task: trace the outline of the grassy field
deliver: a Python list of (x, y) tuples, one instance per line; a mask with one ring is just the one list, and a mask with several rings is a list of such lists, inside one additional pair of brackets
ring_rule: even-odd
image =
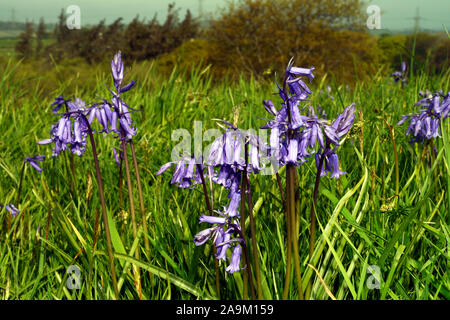
[[(322, 178), (319, 190), (317, 239), (312, 260), (308, 260), (309, 218), (316, 169), (313, 159), (298, 168), (300, 180), (299, 242), (303, 288), (312, 279), (312, 299), (330, 299), (330, 293), (338, 299), (450, 299), (449, 265), (450, 251), (449, 213), (450, 209), (450, 145), (441, 138), (435, 139), (436, 159), (420, 145), (409, 145), (405, 131), (408, 125), (396, 126), (402, 115), (415, 111), (420, 90), (449, 92), (449, 72), (435, 78), (422, 75), (410, 79), (405, 89), (382, 74), (373, 75), (371, 81), (357, 83), (349, 88), (319, 74), (313, 82), (311, 104), (324, 108), (331, 119), (354, 101), (356, 105), (356, 119), (350, 134), (339, 150), (341, 170), (348, 172), (338, 180)], [(76, 96), (90, 102), (109, 96), (107, 89), (113, 86), (107, 66), (91, 70), (89, 86), (74, 72), (66, 77), (63, 68), (52, 69), (58, 84), (47, 97), (41, 93), (46, 78), (22, 77), (15, 62), (3, 65), (0, 83), (0, 204), (14, 203), (22, 212), (13, 220), (4, 208), (0, 213), (0, 299), (112, 299), (114, 295), (110, 275), (103, 226), (100, 231), (97, 247), (93, 250), (95, 218), (100, 206), (90, 145), (82, 158), (74, 157), (75, 177), (71, 175), (69, 154), (51, 160), (50, 146), (40, 146), (35, 143), (48, 137), (51, 124), (55, 122), (50, 104), (57, 95)], [(138, 132), (135, 142), (143, 188), (148, 229), (144, 231), (138, 214), (139, 230), (136, 238), (132, 236), (128, 197), (121, 208), (118, 193), (119, 172), (112, 154), (112, 147), (119, 148), (118, 140), (96, 136), (107, 207), (113, 233), (113, 243), (121, 299), (138, 299), (139, 295), (134, 284), (133, 265), (140, 267), (143, 299), (217, 299), (212, 249), (209, 244), (196, 247), (191, 239), (204, 227), (198, 223), (199, 216), (207, 213), (200, 186), (190, 190), (179, 189), (169, 183), (171, 176), (168, 172), (156, 178), (157, 169), (170, 160), (172, 148), (179, 142), (171, 140), (172, 130), (183, 128), (193, 133), (195, 121), (202, 121), (204, 131), (218, 126), (212, 119), (237, 120), (241, 128), (260, 128), (268, 116), (262, 104), (263, 99), (274, 99), (275, 85), (245, 79), (233, 84), (224, 79), (212, 79), (207, 68), (198, 68), (187, 74), (174, 70), (170, 77), (161, 76), (150, 62), (134, 66), (127, 79), (139, 79), (136, 87), (124, 95), (129, 105), (143, 111), (132, 113)], [(274, 176), (251, 176), (257, 239), (264, 299), (281, 299), (286, 267), (284, 210)], [(243, 289), (242, 273), (226, 274), (223, 263), (220, 267), (220, 298), (225, 299), (241, 299)], [(19, 186), (20, 172), (25, 157), (46, 154), (41, 175), (27, 165), (19, 204), (15, 203)], [(80, 289), (71, 291), (67, 285), (70, 275), (67, 271), (73, 264), (79, 269)], [(214, 191), (215, 210), (227, 204), (226, 192), (217, 187)], [(399, 177), (396, 181), (396, 161), (389, 126), (392, 126), (398, 157)], [(373, 288), (371, 266), (380, 271), (380, 285)], [(442, 135), (449, 141), (450, 127), (447, 120)], [(298, 299), (298, 293), (292, 284), (289, 299)], [(150, 250), (144, 248), (144, 238), (149, 240)], [(331, 86), (330, 98), (326, 91), (327, 84)]]
[(13, 56), (14, 54), (14, 49), (16, 44), (18, 40), (18, 38), (12, 38), (6, 37), (4, 38), (0, 37), (0, 54), (4, 56)]
[[(18, 37), (20, 33), (19, 31), (15, 32), (16, 31), (1, 31), (0, 29), (0, 56), (14, 57), (15, 55), (15, 47), (18, 41), (19, 41), (19, 37)], [(50, 39), (44, 39), (43, 41), (43, 45), (45, 46), (50, 45), (53, 41), (54, 43), (54, 39), (48, 38)], [(33, 44), (35, 47), (36, 45), (35, 40)]]

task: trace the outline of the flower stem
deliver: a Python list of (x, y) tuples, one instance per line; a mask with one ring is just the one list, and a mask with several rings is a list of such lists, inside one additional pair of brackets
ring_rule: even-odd
[[(290, 203), (289, 199), (290, 195), (287, 191), (286, 194), (287, 198), (285, 214), (286, 222), (287, 235), (286, 248), (287, 252), (286, 257), (286, 269), (284, 286), (283, 295), (283, 300), (287, 300), (290, 289), (291, 275), (291, 247), (292, 243), (291, 239), (290, 212), (291, 214), (290, 207)], [(290, 180), (291, 178), (289, 174), (286, 174), (286, 189), (288, 189), (290, 184)]]
[(118, 184), (119, 194), (120, 208), (122, 211), (124, 207), (123, 188), (123, 151), (119, 151), (119, 179)]
[(287, 168), (287, 173), (289, 176), (289, 183), (287, 193), (289, 216), (290, 220), (291, 234), (291, 238), (293, 246), (293, 250), (294, 266), (296, 276), (297, 284), (297, 289), (300, 301), (304, 299), (301, 281), (301, 277), (300, 262), (298, 244), (298, 231), (296, 227), (296, 215), (295, 204), (296, 200), (295, 195), (295, 180), (296, 169), (293, 165), (289, 164)]
[[(316, 213), (316, 209), (318, 193), (318, 190), (320, 182), (320, 178), (323, 167), (325, 156), (325, 149), (320, 158), (318, 167), (316, 175), (313, 196), (313, 202), (311, 208), (311, 223), (310, 230), (309, 253), (309, 260), (311, 260), (314, 250), (315, 239)], [(307, 300), (310, 298), (312, 282), (312, 279), (310, 278), (309, 282), (308, 282), (305, 295), (305, 299)]]
[(16, 201), (16, 206), (19, 207), (20, 200), (21, 196), (21, 193), (23, 181), (25, 169), (25, 166), (26, 162), (23, 162), (22, 169), (21, 167), (21, 172), (20, 176), (18, 189)]
[(74, 187), (73, 189), (75, 197), (77, 197), (76, 179), (75, 159), (75, 157), (73, 153), (71, 153), (70, 156), (70, 166), (72, 178), (72, 184)]
[(388, 128), (390, 133), (393, 146), (394, 155), (395, 163), (395, 173), (396, 177), (395, 194), (395, 201), (396, 207), (398, 210), (399, 198), (399, 167), (397, 150), (396, 143), (393, 130), (391, 125), (385, 120), (387, 119), (383, 119), (385, 122)]
[[(144, 201), (141, 182), (140, 177), (138, 165), (134, 144), (132, 140), (129, 141), (131, 142), (129, 142), (134, 164), (138, 190), (139, 197), (140, 203), (141, 216), (144, 232), (148, 233), (148, 230), (145, 212)], [(145, 248), (147, 252), (150, 251), (150, 246), (149, 241), (147, 237), (144, 237), (144, 242)]]
[(278, 174), (280, 173), (276, 173), (276, 176), (277, 182), (280, 192), (281, 199), (283, 204), (284, 208), (286, 207), (286, 200), (283, 189), (280, 175)]
[[(205, 180), (201, 164), (197, 164), (196, 166), (201, 178), (202, 186), (207, 208), (207, 209), (212, 217), (213, 213), (213, 208), (212, 206), (209, 198)], [(219, 300), (220, 298), (220, 279), (219, 268), (217, 259), (214, 258), (215, 272), (215, 279), (216, 289), (218, 297)], [(215, 243), (213, 245), (214, 256), (216, 255), (217, 251), (217, 249)]]
[[(245, 191), (243, 191), (247, 189), (246, 183), (247, 185), (247, 180), (245, 179), (246, 173), (247, 172), (246, 167), (245, 167), (243, 172), (241, 184), (241, 199), (240, 208), (241, 228), (242, 232), (244, 235), (246, 231), (245, 224)], [(247, 300), (248, 298), (248, 288), (249, 274), (245, 273), (243, 275), (243, 300)], [(250, 280), (251, 278), (251, 273), (250, 275)], [(248, 263), (247, 261), (247, 265), (249, 265)]]
[[(255, 300), (255, 293), (254, 288), (251, 271), (251, 266), (250, 262), (248, 249), (243, 232), (237, 228), (235, 228), (239, 234), (242, 240), (241, 245), (243, 249), (244, 253), (244, 257), (247, 265), (247, 275), (249, 279), (251, 298), (253, 300)], [(241, 228), (242, 230), (242, 225)]]
[(74, 177), (72, 174), (69, 163), (68, 164), (68, 160), (69, 162), (68, 157), (66, 152), (64, 156), (66, 168), (66, 172), (69, 182), (70, 188), (72, 195), (72, 197), (75, 197), (75, 192)]
[[(251, 187), (248, 175), (249, 174), (245, 173), (244, 177), (246, 181), (247, 191), (248, 208), (249, 212), (252, 243), (252, 248), (254, 263), (256, 277), (257, 289), (258, 299), (261, 300), (263, 299), (262, 289), (261, 285), (260, 272), (259, 257), (256, 238), (255, 222), (254, 221), (253, 210), (251, 190)], [(248, 142), (245, 145), (245, 157), (246, 169), (248, 165)]]
[[(122, 135), (122, 144), (123, 156), (125, 167), (125, 172), (127, 181), (129, 200), (130, 213), (132, 222), (132, 227), (133, 239), (137, 238), (137, 230), (135, 213), (134, 206), (133, 189), (130, 172), (128, 160), (127, 149), (127, 143), (124, 137)], [(142, 294), (140, 276), (140, 268), (133, 264), (134, 273), (135, 279), (135, 285), (140, 299), (142, 299)], [(136, 259), (139, 259), (139, 250), (136, 250), (135, 255)]]
[(92, 148), (97, 180), (99, 189), (99, 195), (101, 203), (104, 223), (109, 261), (111, 272), (111, 276), (113, 284), (113, 288), (115, 293), (115, 299), (119, 299), (119, 290), (118, 290), (116, 273), (114, 263), (114, 259), (110, 232), (107, 213), (103, 187), (102, 180), (96, 148), (92, 130), (89, 123), (87, 119), (84, 115), (80, 114), (83, 118), (87, 126), (89, 135), (90, 141)]

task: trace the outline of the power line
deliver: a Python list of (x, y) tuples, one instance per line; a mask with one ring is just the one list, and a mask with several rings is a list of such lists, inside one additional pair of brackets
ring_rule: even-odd
[(203, 0), (199, 0), (199, 17), (202, 18), (203, 18)]

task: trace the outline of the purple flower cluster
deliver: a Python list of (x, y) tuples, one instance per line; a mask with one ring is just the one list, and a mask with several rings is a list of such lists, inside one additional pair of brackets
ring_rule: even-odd
[(271, 100), (263, 101), (265, 108), (274, 118), (265, 125), (261, 129), (271, 129), (271, 155), (277, 159), (280, 166), (291, 164), (298, 167), (308, 159), (315, 151), (315, 146), (319, 144), (319, 151), (315, 154), (316, 160), (323, 156), (326, 162), (321, 175), (331, 172), (331, 177), (338, 178), (343, 172), (339, 170), (338, 158), (335, 149), (340, 144), (340, 140), (350, 129), (354, 120), (354, 103), (344, 109), (343, 113), (339, 115), (333, 123), (326, 119), (320, 118), (316, 115), (312, 106), (308, 108), (306, 115), (301, 115), (300, 102), (308, 100), (311, 91), (302, 80), (302, 76), (308, 77), (310, 81), (314, 78), (313, 73), (314, 67), (307, 69), (294, 67), (291, 60), (286, 69), (285, 82), (290, 90), (278, 86), (278, 94), (283, 101), (278, 111)]
[(125, 103), (121, 97), (121, 94), (128, 91), (134, 87), (136, 81), (132, 81), (123, 87), (122, 84), (124, 73), (124, 67), (120, 51), (118, 51), (111, 62), (111, 70), (116, 91), (109, 90), (112, 94), (112, 103), (107, 105), (111, 108), (112, 117), (111, 125), (115, 127), (111, 129), (116, 130), (117, 126), (116, 122), (119, 121), (120, 135), (121, 139), (125, 138), (129, 140), (136, 135), (136, 129), (132, 125), (132, 120), (130, 116), (130, 110), (133, 110)]
[[(89, 116), (89, 126), (93, 119), (93, 108), (87, 109), (86, 108), (85, 102), (78, 98), (73, 102), (62, 97), (57, 97), (52, 105), (56, 105), (52, 112), (60, 116), (60, 118), (57, 123), (52, 125), (50, 132), (51, 138), (37, 142), (41, 145), (53, 143), (54, 145), (52, 157), (56, 157), (62, 152), (68, 149), (73, 153), (79, 156), (84, 154), (86, 146), (86, 138), (88, 134), (88, 125), (86, 122), (86, 117)], [(66, 112), (62, 113), (58, 113), (59, 109), (64, 105), (66, 106)]]
[(25, 162), (28, 163), (36, 170), (40, 173), (42, 172), (42, 170), (39, 166), (39, 162), (41, 162), (44, 160), (45, 156), (46, 155), (36, 155), (38, 156), (30, 157), (26, 157)]
[[(342, 138), (350, 129), (354, 120), (354, 104), (347, 107), (333, 122), (320, 118), (315, 113), (311, 106), (306, 115), (302, 115), (299, 108), (301, 102), (308, 100), (311, 91), (301, 77), (306, 77), (311, 81), (314, 77), (313, 73), (314, 67), (308, 69), (294, 67), (291, 60), (286, 69), (283, 87), (278, 86), (278, 94), (283, 101), (279, 111), (271, 100), (263, 101), (265, 108), (273, 117), (261, 129), (271, 129), (270, 140), (270, 147), (264, 144), (258, 136), (247, 131), (240, 130), (230, 123), (222, 121), (226, 126), (224, 134), (215, 139), (212, 144), (205, 163), (201, 165), (201, 174), (207, 168), (206, 175), (215, 183), (227, 189), (229, 202), (222, 212), (218, 212), (219, 216), (200, 216), (200, 223), (205, 222), (214, 225), (196, 234), (194, 238), (195, 245), (201, 245), (211, 239), (218, 249), (216, 259), (225, 259), (227, 250), (232, 248), (231, 262), (226, 270), (231, 273), (240, 270), (240, 258), (244, 242), (239, 222), (240, 218), (239, 207), (242, 195), (241, 182), (245, 173), (247, 177), (252, 173), (258, 174), (264, 167), (262, 158), (272, 158), (280, 165), (292, 164), (298, 166), (314, 153), (314, 149), (318, 145), (319, 150), (316, 154), (316, 158), (323, 159), (324, 164), (321, 175), (325, 175), (330, 171), (331, 177), (336, 178), (345, 173), (340, 171), (337, 155), (335, 151)], [(170, 162), (162, 166), (157, 173), (158, 176), (176, 163), (176, 166), (171, 183), (183, 188), (203, 183), (198, 175), (199, 171), (194, 171), (195, 157), (182, 158), (177, 162)]]
[(400, 81), (402, 85), (402, 87), (407, 84), (406, 75), (406, 63), (402, 61), (400, 71), (396, 71), (390, 75), (393, 77), (395, 82), (399, 82)]
[[(121, 94), (129, 90), (134, 87), (136, 80), (122, 87), (122, 83), (124, 74), (124, 66), (121, 57), (121, 51), (115, 54), (111, 64), (111, 70), (115, 91), (109, 90), (112, 94), (111, 102), (105, 99), (100, 102), (92, 103), (88, 108), (84, 101), (77, 97), (74, 101), (68, 100), (61, 96), (57, 97), (52, 104), (53, 108), (52, 112), (60, 117), (57, 123), (52, 125), (50, 132), (50, 138), (38, 142), (39, 145), (54, 144), (52, 157), (55, 157), (65, 150), (69, 150), (74, 154), (81, 156), (84, 154), (90, 127), (95, 119), (102, 129), (98, 133), (115, 133), (122, 139), (130, 139), (136, 135), (136, 130), (132, 125), (132, 121), (130, 115), (131, 108), (121, 99)], [(65, 107), (65, 112), (59, 112), (64, 105)], [(35, 160), (31, 164), (39, 171), (33, 164)]]
[(5, 207), (5, 208), (15, 219), (20, 212), (20, 210), (16, 208), (13, 204), (8, 204), (4, 206), (3, 206), (3, 204), (0, 204), (0, 209), (1, 211), (3, 207)]
[(414, 105), (422, 107), (418, 113), (414, 113), (403, 115), (401, 119), (396, 125), (401, 125), (410, 117), (410, 124), (405, 134), (412, 136), (410, 143), (421, 142), (433, 139), (439, 136), (439, 131), (440, 121), (448, 117), (450, 112), (450, 91), (445, 96), (442, 92), (438, 92), (429, 95), (425, 93), (421, 92), (419, 94), (422, 98)]
[[(239, 221), (240, 217), (239, 208), (241, 197), (241, 190), (240, 185), (243, 173), (257, 173), (262, 169), (261, 160), (268, 148), (257, 136), (239, 129), (227, 122), (223, 121), (227, 126), (224, 134), (214, 140), (205, 164), (201, 163), (196, 164), (196, 157), (182, 157), (179, 161), (166, 163), (156, 174), (160, 175), (176, 163), (171, 183), (183, 188), (194, 186), (201, 183), (201, 174), (211, 179), (214, 183), (223, 187), (228, 190), (229, 203), (218, 216), (200, 216), (200, 223), (205, 222), (215, 225), (198, 233), (194, 238), (195, 245), (201, 245), (212, 239), (216, 246), (217, 250), (216, 258), (220, 260), (226, 260), (228, 249), (232, 250), (231, 263), (225, 270), (232, 273), (240, 270), (240, 257), (242, 250), (241, 245), (243, 241)], [(246, 156), (246, 148), (251, 150)]]
[(215, 244), (217, 250), (215, 258), (219, 260), (226, 260), (227, 256), (227, 251), (228, 249), (232, 250), (230, 265), (225, 269), (230, 273), (240, 271), (241, 245), (243, 241), (241, 230), (239, 223), (239, 216), (231, 217), (219, 212), (220, 216), (210, 216), (202, 215), (199, 220), (199, 224), (205, 222), (214, 225), (211, 227), (203, 230), (194, 236), (194, 242), (197, 246), (202, 245), (211, 239)]
[[(182, 157), (179, 161), (173, 162), (169, 162), (162, 166), (156, 174), (157, 176), (163, 173), (169, 169), (172, 165), (176, 164), (173, 176), (170, 184), (175, 184), (181, 188), (192, 188), (196, 185), (202, 183), (201, 178), (201, 173), (205, 174), (204, 173), (205, 167), (201, 164), (197, 165), (195, 157)], [(198, 171), (202, 169), (202, 172)]]

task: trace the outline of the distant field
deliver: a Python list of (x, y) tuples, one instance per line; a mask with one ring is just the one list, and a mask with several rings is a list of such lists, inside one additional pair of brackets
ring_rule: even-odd
[(22, 30), (0, 30), (0, 41), (2, 37), (3, 38), (16, 38), (20, 35), (21, 31)]
[[(13, 55), (16, 44), (19, 40), (20, 31), (8, 31), (0, 30), (0, 54), (1, 54), (9, 56)], [(54, 39), (44, 39), (44, 45), (46, 45), (50, 44), (53, 40)]]
[(6, 31), (0, 31), (0, 54), (3, 54), (10, 55), (14, 52), (14, 48), (18, 40), (18, 38), (2, 38), (2, 34)]

